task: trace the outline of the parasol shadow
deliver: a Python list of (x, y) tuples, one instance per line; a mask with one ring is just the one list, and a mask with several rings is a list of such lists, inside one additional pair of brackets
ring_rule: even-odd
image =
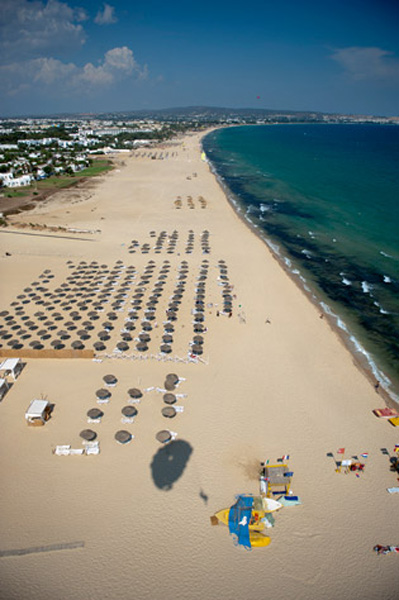
[(164, 491), (168, 491), (172, 489), (173, 485), (182, 475), (193, 450), (192, 446), (187, 442), (183, 440), (176, 440), (160, 448), (154, 456), (151, 465), (151, 471), (154, 484), (160, 489)]

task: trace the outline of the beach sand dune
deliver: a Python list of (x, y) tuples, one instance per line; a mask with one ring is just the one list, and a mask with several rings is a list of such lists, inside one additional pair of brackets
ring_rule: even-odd
[[(49, 550), (18, 556), (0, 556), (0, 598), (9, 600), (99, 598), (175, 599), (232, 598), (258, 599), (268, 596), (306, 600), (385, 600), (397, 598), (397, 556), (378, 557), (372, 550), (374, 544), (399, 544), (399, 528), (395, 519), (397, 497), (385, 491), (397, 483), (383, 448), (392, 453), (398, 438), (394, 428), (370, 412), (384, 403), (327, 322), (283, 270), (266, 247), (235, 214), (206, 163), (200, 160), (200, 136), (187, 136), (174, 157), (154, 161), (145, 156), (129, 157), (76, 205), (55, 197), (34, 214), (17, 215), (14, 219), (87, 231), (83, 233), (51, 233), (9, 228), (0, 231), (2, 282), (1, 309), (12, 313), (17, 296), (48, 268), (55, 277), (48, 285), (52, 294), (73, 270), (84, 264), (122, 265), (121, 277), (134, 265), (136, 280), (128, 291), (109, 342), (97, 361), (78, 359), (28, 359), (23, 372), (0, 403), (0, 466), (2, 475), (0, 552), (43, 547)], [(269, 459), (273, 462), (287, 453), (294, 476), (292, 490), (301, 497), (302, 505), (283, 509), (277, 516), (270, 547), (247, 552), (235, 546), (225, 526), (211, 527), (209, 516), (233, 503), (237, 493), (257, 493), (259, 461)], [(147, 353), (139, 353), (132, 343), (124, 355), (114, 351), (134, 291), (153, 260), (155, 271), (144, 292), (145, 301), (167, 260), (169, 267)], [(189, 360), (194, 301), (204, 260), (208, 260), (205, 294), (203, 355), (195, 363)], [(187, 261), (188, 273), (174, 331), (171, 355), (159, 355), (163, 324), (183, 261)], [(90, 456), (56, 456), (52, 452), (58, 444), (82, 448), (81, 431), (90, 428), (98, 433), (101, 454)], [(44, 398), (55, 405), (52, 416), (43, 428), (27, 427), (23, 416), (32, 398)], [(166, 374), (178, 373), (177, 405), (185, 408), (170, 420), (161, 415)], [(359, 476), (334, 472), (338, 449), (344, 447), (346, 459), (368, 451), (365, 472)], [(133, 423), (123, 421), (122, 408), (129, 404), (131, 387), (143, 391)], [(221, 263), (226, 269), (232, 297), (232, 316), (223, 313)], [(118, 378), (107, 404), (97, 404), (96, 391), (104, 386), (107, 373)], [(174, 442), (164, 448), (155, 438), (157, 431), (168, 428), (179, 434)], [(100, 423), (87, 423), (87, 410), (100, 407), (104, 414)], [(118, 444), (114, 438), (118, 430), (127, 430), (134, 436), (130, 444)], [(210, 254), (202, 253), (201, 236), (208, 230)], [(80, 542), (80, 547), (51, 550), (51, 546)], [(163, 231), (167, 238), (158, 254), (155, 242)], [(172, 232), (179, 234), (172, 253), (167, 251)], [(189, 232), (195, 234), (192, 252), (186, 253)], [(199, 196), (207, 200), (206, 211), (200, 208)], [(182, 208), (176, 209), (176, 198), (182, 198)], [(99, 319), (105, 321), (108, 304)]]

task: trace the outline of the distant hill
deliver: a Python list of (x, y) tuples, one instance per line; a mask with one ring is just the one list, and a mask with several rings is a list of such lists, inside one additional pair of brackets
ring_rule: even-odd
[(172, 120), (190, 120), (205, 121), (235, 119), (240, 119), (251, 120), (272, 118), (278, 116), (294, 117), (296, 120), (301, 119), (310, 120), (321, 119), (325, 113), (306, 111), (275, 110), (260, 108), (240, 108), (197, 106), (191, 106), (187, 107), (178, 107), (158, 109), (146, 109), (126, 111), (114, 111), (94, 113), (61, 113), (45, 115), (27, 115), (22, 118), (76, 119), (99, 119), (106, 120), (141, 119)]

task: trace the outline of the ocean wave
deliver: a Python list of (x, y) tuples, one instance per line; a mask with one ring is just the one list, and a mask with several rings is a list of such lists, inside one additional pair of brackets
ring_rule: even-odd
[(309, 250), (305, 249), (304, 249), (300, 251), (302, 252), (301, 253), (305, 255), (307, 259), (312, 259), (312, 254)]
[(259, 206), (261, 212), (267, 212), (271, 210), (271, 207), (268, 205), (264, 204), (260, 204), (260, 208)]
[(340, 275), (342, 279), (342, 283), (347, 286), (352, 285), (352, 281), (347, 278), (343, 272), (340, 272), (339, 275)]
[(362, 281), (361, 284), (362, 289), (364, 293), (369, 293), (371, 296), (371, 290), (372, 292), (373, 287), (372, 285), (365, 281)]
[(383, 278), (383, 282), (386, 283), (392, 283), (392, 279), (388, 276), (384, 275)]
[(382, 314), (390, 314), (389, 311), (385, 310), (376, 300), (374, 303), (374, 304), (378, 309), (379, 307), (379, 312)]
[(380, 251), (380, 254), (385, 257), (388, 258), (394, 259), (394, 257), (393, 256), (389, 254), (384, 252), (385, 251)]
[(398, 396), (392, 392), (391, 387), (392, 383), (390, 379), (379, 369), (369, 353), (365, 349), (355, 336), (350, 333), (347, 327), (340, 317), (334, 313), (332, 309), (324, 302), (320, 302), (320, 305), (325, 313), (334, 319), (338, 328), (345, 332), (348, 336), (349, 341), (355, 350), (365, 358), (375, 378), (388, 394), (397, 402), (399, 402), (399, 396)]

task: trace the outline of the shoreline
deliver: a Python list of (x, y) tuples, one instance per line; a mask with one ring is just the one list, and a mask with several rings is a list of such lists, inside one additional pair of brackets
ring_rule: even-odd
[[(327, 321), (331, 329), (351, 355), (357, 367), (377, 390), (388, 406), (398, 408), (399, 402), (399, 395), (393, 390), (389, 390), (391, 380), (375, 362), (370, 354), (352, 332), (340, 315), (335, 313), (331, 307), (325, 302), (328, 298), (323, 299), (312, 285), (301, 273), (300, 267), (296, 266), (298, 276), (287, 267), (286, 260), (292, 260), (280, 253), (281, 243), (271, 241), (266, 232), (262, 230), (244, 214), (240, 201), (230, 189), (207, 154), (206, 159), (215, 178), (222, 190), (228, 202), (242, 222), (266, 245), (272, 256), (283, 270), (312, 304), (322, 312), (322, 318)], [(214, 131), (223, 127), (216, 127), (203, 135), (201, 139), (201, 151), (205, 152), (203, 145), (204, 138)], [(231, 125), (231, 127), (243, 127), (243, 125)]]
[[(342, 317), (334, 312), (331, 308), (319, 294), (309, 281), (302, 276), (299, 266), (295, 266), (299, 276), (296, 276), (286, 264), (286, 260), (293, 261), (279, 252), (282, 247), (280, 242), (274, 242), (268, 237), (267, 232), (263, 231), (244, 214), (240, 201), (230, 189), (217, 170), (211, 159), (206, 154), (206, 158), (211, 170), (227, 201), (237, 215), (242, 221), (266, 246), (274, 259), (297, 287), (312, 304), (322, 312), (322, 318), (327, 321), (331, 329), (343, 345), (350, 353), (356, 366), (376, 389), (387, 405), (393, 408), (398, 408), (399, 402), (399, 395), (394, 391), (389, 389), (391, 380), (375, 362), (369, 353), (348, 327)], [(204, 138), (215, 130), (220, 129), (215, 127), (201, 137), (201, 151), (205, 152), (203, 145)], [(243, 125), (233, 125), (229, 127), (242, 127)]]

